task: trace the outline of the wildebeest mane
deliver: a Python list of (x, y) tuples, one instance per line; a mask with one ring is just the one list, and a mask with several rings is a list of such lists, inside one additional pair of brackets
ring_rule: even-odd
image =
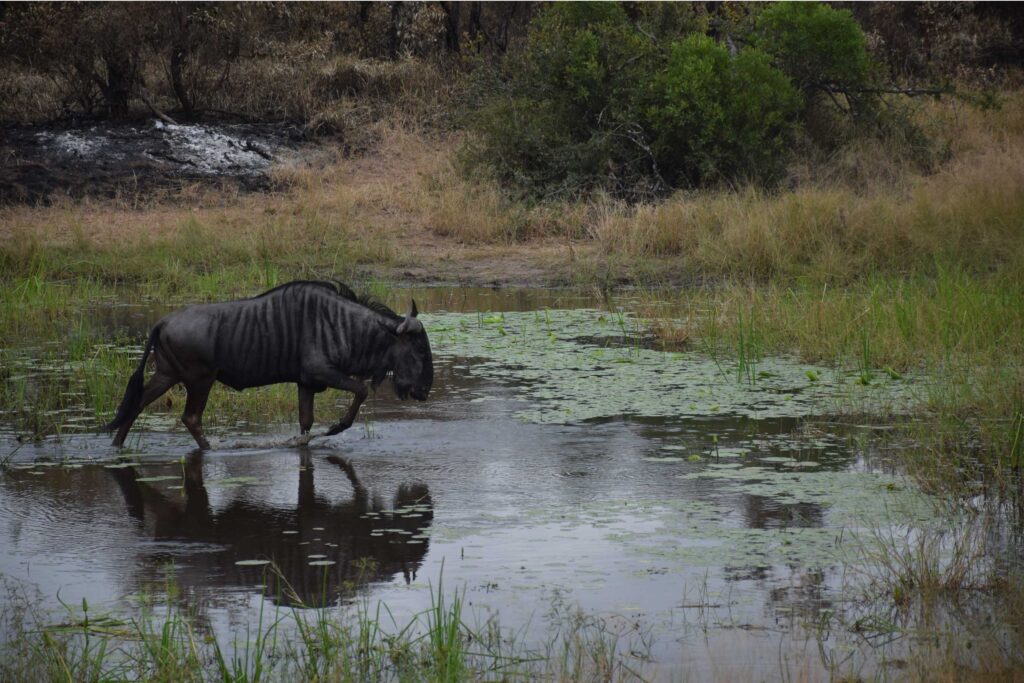
[(402, 316), (398, 314), (387, 306), (368, 295), (357, 295), (348, 285), (336, 280), (328, 281), (306, 280), (297, 280), (278, 286), (266, 291), (254, 298), (259, 298), (284, 289), (302, 286), (313, 286), (326, 288), (334, 294), (365, 307), (372, 311), (395, 320), (403, 320)]

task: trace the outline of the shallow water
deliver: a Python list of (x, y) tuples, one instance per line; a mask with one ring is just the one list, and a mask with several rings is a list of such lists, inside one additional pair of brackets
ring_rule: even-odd
[[(0, 477), (0, 574), (37, 585), (52, 607), (87, 597), (91, 605), (122, 606), (141, 592), (161, 590), (169, 574), (214, 626), (227, 632), (253, 618), (258, 605), (333, 604), (383, 600), (399, 620), (430, 606), (431, 587), (465, 590), (471, 621), (497, 615), (502, 626), (543, 644), (547, 617), (575, 606), (643, 644), (642, 665), (657, 676), (779, 677), (783, 672), (821, 678), (833, 670), (884, 674), (886, 658), (900, 656), (905, 643), (873, 648), (858, 634), (816, 626), (850, 600), (848, 574), (862, 562), (855, 539), (871, 530), (932, 524), (929, 502), (909, 481), (888, 471), (876, 444), (877, 425), (845, 423), (824, 417), (842, 403), (875, 410), (908, 407), (914, 396), (912, 381), (879, 381), (861, 388), (841, 373), (784, 359), (762, 359), (753, 373), (695, 353), (666, 353), (643, 347), (635, 320), (615, 318), (559, 293), (417, 292), (438, 364), (434, 391), (427, 403), (399, 402), (385, 389), (370, 399), (359, 422), (343, 435), (297, 444), (295, 425), (270, 425), (255, 435), (210, 428), (213, 450), (199, 455), (183, 427), (151, 420), (139, 424), (129, 460), (120, 462), (106, 435), (73, 432), (34, 444), (18, 444), (12, 430), (0, 431), (0, 454), (13, 453), (11, 468)], [(94, 316), (100, 328), (139, 333), (159, 315), (159, 308), (124, 308)], [(237, 563), (273, 559), (291, 588), (263, 587), (264, 566)], [(317, 405), (320, 430), (329, 418), (325, 401)]]

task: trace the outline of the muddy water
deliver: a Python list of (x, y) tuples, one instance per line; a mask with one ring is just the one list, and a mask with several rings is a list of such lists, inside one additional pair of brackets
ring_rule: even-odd
[[(274, 606), (346, 604), (356, 600), (384, 601), (398, 621), (431, 605), (431, 587), (465, 590), (471, 624), (497, 616), (502, 626), (543, 645), (553, 616), (579, 608), (622, 636), (621, 647), (656, 677), (827, 675), (829, 671), (880, 672), (909, 645), (870, 646), (859, 635), (823, 625), (856, 598), (848, 576), (860, 567), (858, 534), (930, 522), (928, 502), (909, 482), (889, 472), (874, 445), (878, 427), (824, 419), (841, 401), (892, 408), (910, 401), (906, 382), (880, 380), (863, 389), (830, 368), (811, 368), (791, 359), (761, 359), (754, 371), (691, 353), (664, 353), (640, 345), (635, 322), (583, 307), (589, 303), (557, 294), (439, 291), (417, 294), (437, 357), (435, 389), (427, 403), (398, 402), (386, 388), (370, 400), (359, 423), (345, 434), (298, 445), (292, 425), (268, 425), (263, 434), (240, 436), (219, 427), (210, 452), (198, 454), (184, 429), (172, 425), (142, 430), (129, 460), (119, 460), (107, 437), (83, 432), (21, 446), (11, 431), (0, 432), (0, 454), (13, 453), (12, 467), (0, 477), (0, 574), (37, 586), (48, 601), (124, 607), (141, 592), (160, 592), (171, 574), (185, 599), (228, 635), (255, 616), (261, 602)], [(160, 310), (122, 307), (93, 316), (101, 328), (142, 331)], [(274, 561), (288, 587), (264, 581), (264, 560)]]

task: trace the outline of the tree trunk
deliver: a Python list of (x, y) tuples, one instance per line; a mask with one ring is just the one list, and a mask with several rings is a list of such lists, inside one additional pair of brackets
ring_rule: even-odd
[(445, 13), (445, 42), (447, 49), (451, 52), (456, 53), (460, 53), (460, 25), (461, 3), (457, 2), (439, 2)]
[(194, 111), (194, 103), (189, 95), (188, 90), (184, 82), (183, 68), (183, 64), (185, 60), (185, 49), (180, 46), (173, 46), (171, 51), (170, 62), (170, 74), (172, 87), (176, 97), (181, 105), (186, 118), (191, 118)]
[(123, 55), (109, 53), (103, 56), (106, 64), (106, 82), (101, 84), (103, 94), (110, 119), (118, 120), (127, 118), (129, 113), (129, 104), (133, 86), (134, 76), (131, 59)]
[(391, 60), (396, 60), (398, 56), (400, 44), (399, 25), (401, 17), (401, 2), (391, 2), (388, 38), (388, 55)]
[(171, 42), (170, 48), (169, 71), (172, 88), (181, 106), (186, 118), (192, 118), (196, 104), (194, 94), (190, 94), (186, 79), (185, 69), (190, 59), (191, 51), (190, 46), (193, 42), (192, 29), (193, 31), (192, 15), (194, 8), (184, 4), (175, 6), (176, 33)]
[(471, 41), (476, 44), (478, 36), (481, 30), (481, 12), (482, 14), (481, 2), (475, 1), (470, 3), (470, 8), (468, 34)]

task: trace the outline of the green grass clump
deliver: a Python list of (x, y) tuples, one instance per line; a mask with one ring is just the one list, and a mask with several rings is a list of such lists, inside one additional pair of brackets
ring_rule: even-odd
[[(431, 607), (399, 622), (382, 603), (372, 610), (365, 601), (351, 607), (312, 607), (299, 603), (287, 609), (264, 604), (254, 622), (243, 627), (230, 642), (209, 630), (200, 617), (184, 605), (172, 581), (158, 594), (141, 596), (137, 609), (129, 612), (99, 612), (84, 599), (80, 605), (64, 605), (63, 615), (46, 614), (23, 588), (5, 581), (8, 602), (19, 609), (4, 611), (2, 626), (9, 639), (0, 645), (0, 679), (24, 682), (144, 680), (157, 682), (364, 681), (368, 683), (427, 681), (451, 683), (486, 680), (643, 680), (626, 662), (630, 649), (599, 620), (573, 612), (552, 616), (551, 638), (540, 651), (514, 634), (503, 632), (493, 620), (480, 630), (467, 624), (463, 596), (457, 591), (449, 597), (439, 585), (431, 594)], [(280, 578), (271, 572), (266, 579), (274, 583)]]
[(933, 475), (945, 465), (944, 485), (953, 487), (962, 477), (956, 474), (968, 462), (989, 472), (1011, 489), (1020, 467), (1019, 415), (1024, 414), (1024, 339), (1017, 331), (1024, 328), (1024, 276), (1015, 263), (981, 275), (961, 266), (935, 264), (930, 271), (910, 275), (874, 274), (842, 287), (817, 282), (792, 282), (751, 285), (733, 283), (676, 293), (656, 289), (643, 295), (638, 307), (668, 339), (679, 338), (695, 342), (717, 357), (738, 358), (739, 376), (749, 378), (753, 359), (752, 346), (765, 354), (796, 353), (809, 362), (825, 363), (857, 372), (863, 383), (885, 376), (897, 381), (907, 374), (925, 378), (921, 417), (909, 428), (920, 442), (921, 462)]

